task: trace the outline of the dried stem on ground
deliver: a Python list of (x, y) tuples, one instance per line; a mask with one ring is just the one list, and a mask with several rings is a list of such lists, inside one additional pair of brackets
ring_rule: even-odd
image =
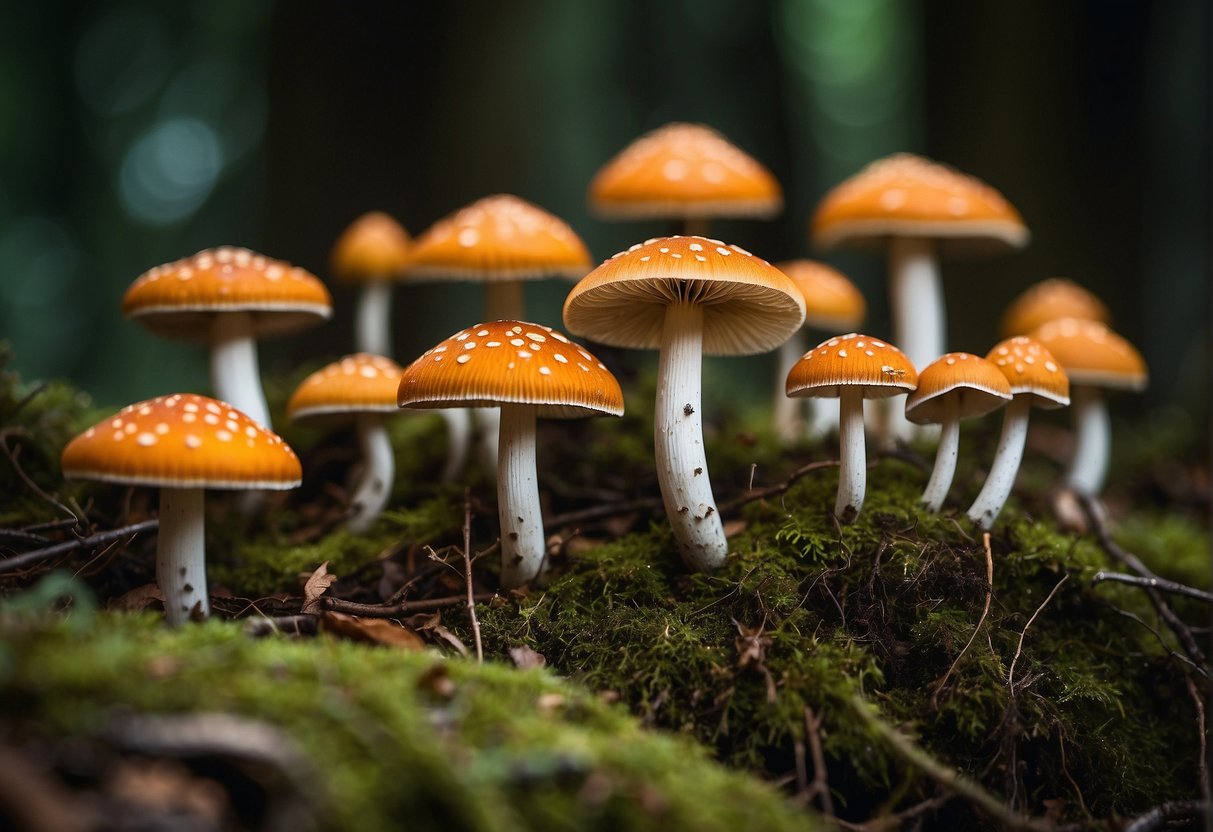
[(149, 520), (116, 529), (100, 532), (90, 536), (67, 541), (32, 551), (21, 553), (0, 561), (0, 575), (20, 571), (32, 565), (79, 549), (112, 544), (127, 538), (131, 538), (141, 533), (158, 529), (159, 524), (158, 520)]
[(475, 609), (475, 600), (472, 569), (471, 542), (471, 532), (472, 510), (470, 488), (465, 488), (464, 501), (463, 545), (462, 555), (464, 563), (467, 593), (466, 598), (466, 603), (468, 614), (473, 632), (477, 659), (478, 663), (483, 663), (483, 647), (480, 626)]
[(993, 565), (990, 534), (986, 532), (982, 537), (987, 569), (987, 592), (983, 610), (976, 626), (969, 640), (940, 680), (933, 689), (930, 701), (933, 709), (938, 710), (938, 698), (952, 674), (977, 637), (988, 615), (992, 601), (993, 587)]

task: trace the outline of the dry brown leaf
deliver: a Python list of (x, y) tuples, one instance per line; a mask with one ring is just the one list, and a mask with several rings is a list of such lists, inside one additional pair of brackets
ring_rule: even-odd
[(393, 620), (380, 618), (363, 618), (326, 610), (321, 617), (322, 630), (353, 640), (416, 651), (424, 650), (424, 642), (417, 633)]
[(518, 668), (524, 669), (535, 668), (542, 668), (546, 666), (546, 658), (541, 654), (526, 645), (521, 645), (509, 648), (509, 654), (512, 660)]
[(550, 713), (558, 709), (564, 705), (566, 701), (565, 696), (559, 693), (551, 692), (542, 695), (537, 699), (536, 704), (539, 711), (546, 713)]
[(328, 572), (328, 565), (329, 561), (325, 561), (313, 572), (304, 585), (304, 602), (300, 612), (307, 614), (316, 614), (322, 611), (319, 602), (320, 597), (324, 595), (328, 588), (337, 580), (337, 576)]
[(154, 605), (163, 603), (163, 596), (158, 587), (153, 583), (140, 586), (135, 588), (112, 600), (108, 605), (110, 609), (131, 612), (143, 611)]

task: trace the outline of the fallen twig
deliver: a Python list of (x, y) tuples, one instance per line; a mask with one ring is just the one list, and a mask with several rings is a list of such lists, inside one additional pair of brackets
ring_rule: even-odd
[(1173, 801), (1161, 804), (1139, 816), (1124, 827), (1124, 832), (1152, 832), (1165, 826), (1171, 821), (1180, 820), (1194, 820), (1199, 818), (1207, 812), (1208, 804), (1203, 801)]
[(740, 507), (759, 500), (785, 493), (796, 482), (811, 473), (821, 469), (840, 466), (840, 460), (825, 460), (810, 463), (796, 470), (785, 480), (778, 484), (759, 489), (751, 489), (744, 494), (718, 505), (718, 510), (722, 513), (729, 513)]
[(654, 510), (662, 507), (662, 500), (658, 498), (647, 497), (632, 500), (610, 503), (558, 514), (547, 518), (544, 522), (546, 527), (553, 528), (607, 518), (642, 510)]
[(1099, 571), (1092, 577), (1091, 582), (1093, 586), (1106, 581), (1128, 584), (1144, 589), (1152, 589), (1173, 594), (1194, 598), (1209, 603), (1213, 603), (1213, 593), (1195, 588), (1173, 581), (1156, 577), (1142, 577), (1115, 572)]
[(483, 648), (480, 627), (475, 608), (471, 550), (471, 529), (472, 511), (470, 493), (470, 489), (465, 488), (464, 505), (463, 546), (463, 558), (465, 569), (467, 595), (466, 600), (467, 609), (473, 633), (477, 659), (478, 663), (483, 663)]
[(1008, 674), (1008, 687), (1013, 698), (1015, 694), (1014, 682), (1015, 668), (1020, 656), (1027, 631), (1041, 612), (1049, 603), (1063, 584), (1068, 580), (1069, 575), (1065, 574), (1057, 583), (1028, 620), (1020, 634), (1015, 652), (1011, 662)]
[(978, 622), (969, 640), (940, 680), (934, 687), (930, 700), (932, 709), (938, 710), (938, 696), (963, 657), (974, 642), (988, 615), (992, 601), (993, 585), (993, 565), (990, 534), (986, 532), (982, 537), (987, 569), (987, 591), (983, 610)]
[(116, 529), (100, 532), (91, 536), (67, 541), (47, 547), (18, 554), (0, 561), (0, 574), (19, 571), (33, 564), (71, 552), (77, 549), (112, 543), (123, 538), (158, 529), (158, 520), (149, 520)]
[[(433, 612), (465, 605), (468, 600), (466, 595), (408, 601), (390, 605), (378, 604), (364, 604), (326, 596), (319, 599), (322, 609), (366, 617), (393, 618), (421, 613)], [(473, 596), (474, 601), (488, 601), (495, 597), (496, 593), (481, 593)]]
[(1207, 805), (1210, 800), (1210, 785), (1206, 763), (1207, 757), (1207, 726), (1204, 699), (1192, 678), (1186, 677), (1185, 682), (1197, 714), (1197, 727), (1200, 744), (1199, 754), (1197, 760), (1197, 769), (1202, 798)]
[(827, 771), (820, 733), (821, 720), (808, 705), (805, 705), (803, 714), (807, 737), (814, 767), (814, 774), (812, 782), (804, 793), (806, 800), (811, 800), (815, 797), (819, 798), (821, 809), (826, 816), (833, 817), (835, 812), (828, 782)]
[(79, 514), (52, 495), (43, 490), (24, 470), (19, 462), (21, 444), (14, 448), (10, 448), (7, 441), (9, 431), (0, 432), (0, 449), (8, 458), (15, 471), (25, 484), (36, 494), (46, 502), (69, 516), (74, 520), (77, 527), (84, 527), (84, 518)]

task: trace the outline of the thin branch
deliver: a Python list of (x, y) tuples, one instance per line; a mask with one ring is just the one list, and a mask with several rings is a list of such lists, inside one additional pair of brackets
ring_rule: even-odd
[(991, 606), (993, 589), (993, 565), (990, 534), (986, 532), (982, 537), (987, 569), (987, 592), (982, 613), (976, 626), (969, 640), (953, 662), (946, 673), (934, 687), (930, 700), (932, 709), (938, 710), (938, 697), (961, 660), (974, 642), (982, 627), (988, 615)]
[(465, 567), (466, 585), (466, 605), (473, 632), (477, 659), (477, 663), (483, 663), (483, 647), (480, 627), (475, 608), (475, 603), (472, 568), (471, 545), (471, 530), (472, 512), (470, 492), (470, 488), (465, 488), (464, 503), (463, 548), (463, 558)]
[(1041, 612), (1049, 603), (1063, 584), (1068, 580), (1069, 575), (1065, 573), (1031, 616), (1020, 634), (1015, 652), (1008, 673), (1008, 687), (1013, 698), (1015, 693), (1014, 682), (1015, 668), (1022, 651), (1023, 644), (1027, 631)]
[(632, 500), (610, 503), (558, 514), (547, 518), (544, 522), (546, 527), (553, 528), (575, 524), (617, 516), (641, 510), (654, 510), (662, 506), (662, 499), (647, 497)]
[[(466, 605), (468, 598), (464, 595), (408, 601), (390, 605), (378, 604), (364, 604), (326, 596), (319, 598), (320, 605), (325, 609), (365, 617), (393, 618), (448, 609)], [(473, 596), (473, 601), (488, 601), (495, 597), (495, 593), (481, 593)]]
[(1124, 827), (1124, 832), (1150, 832), (1166, 827), (1170, 821), (1179, 820), (1194, 820), (1199, 818), (1208, 811), (1208, 803), (1203, 801), (1173, 801), (1161, 804), (1139, 816)]
[(30, 478), (19, 463), (20, 445), (15, 448), (10, 448), (7, 441), (9, 432), (0, 432), (0, 449), (9, 459), (14, 469), (23, 482), (42, 499), (74, 519), (76, 527), (84, 527), (84, 518), (55, 497), (46, 492)]
[(718, 505), (718, 510), (722, 513), (729, 513), (749, 503), (785, 493), (795, 483), (812, 472), (826, 468), (837, 467), (841, 464), (839, 460), (825, 460), (810, 463), (796, 470), (784, 481), (775, 485), (759, 489), (751, 489), (744, 494)]
[(1196, 711), (1198, 735), (1200, 739), (1200, 746), (1197, 764), (1197, 769), (1202, 799), (1207, 804), (1210, 800), (1210, 786), (1206, 761), (1207, 755), (1207, 726), (1204, 699), (1191, 677), (1185, 677), (1186, 685)]
[(1091, 579), (1092, 586), (1107, 581), (1128, 584), (1144, 589), (1151, 589), (1192, 598), (1213, 604), (1213, 593), (1195, 588), (1173, 581), (1156, 577), (1142, 577), (1115, 572), (1099, 571)]
[(814, 768), (813, 781), (805, 793), (807, 800), (818, 796), (823, 813), (827, 816), (834, 817), (835, 811), (829, 786), (824, 753), (820, 734), (821, 720), (807, 704), (803, 710), (804, 721)]
[(67, 541), (47, 547), (19, 554), (0, 561), (0, 574), (19, 571), (29, 566), (79, 549), (108, 544), (126, 537), (158, 529), (158, 520), (149, 520), (123, 527), (102, 532), (83, 538)]

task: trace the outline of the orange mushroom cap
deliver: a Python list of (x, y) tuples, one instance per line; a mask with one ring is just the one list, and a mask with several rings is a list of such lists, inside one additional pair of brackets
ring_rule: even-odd
[(407, 268), (409, 277), (486, 281), (535, 279), (554, 276), (578, 279), (590, 269), (591, 259), (583, 242), (566, 223), (540, 208), (513, 195), (495, 195), (478, 200), (437, 222), (415, 240)]
[(819, 205), (811, 221), (811, 236), (815, 244), (826, 250), (840, 244), (864, 245), (879, 244), (893, 236), (936, 238), (944, 251), (957, 254), (978, 254), (1025, 246), (1030, 235), (1019, 213), (997, 190), (969, 175), (963, 174), (948, 166), (912, 154), (902, 153), (877, 160), (830, 191)]
[(731, 143), (715, 130), (700, 124), (672, 123), (646, 134), (630, 144), (599, 170), (589, 187), (589, 205), (596, 213), (607, 219), (730, 217), (766, 217), (775, 215), (783, 206), (782, 190), (769, 170)]
[(403, 368), (389, 358), (367, 353), (359, 353), (342, 358), (311, 374), (296, 388), (287, 405), (287, 416), (293, 420), (307, 420), (316, 417), (338, 416), (372, 412), (397, 413), (397, 392)]
[(155, 487), (281, 490), (297, 487), (301, 481), (301, 464), (291, 448), (279, 437), (227, 403), (196, 394), (181, 393), (159, 397), (130, 405), (77, 436), (62, 451), (61, 466), (65, 477)]
[(253, 331), (258, 335), (280, 334), (315, 324), (331, 316), (331, 297), (321, 281), (304, 269), (242, 248), (220, 247), (199, 252), (192, 256), (153, 268), (136, 279), (124, 295), (122, 310), (124, 315), (138, 320), (160, 336), (206, 339), (212, 331), (213, 314), (237, 311), (252, 313)]
[(454, 334), (426, 352), (405, 369), (399, 383), (398, 402), (401, 407), (435, 408), (458, 407), (492, 407), (507, 404), (536, 404), (538, 416), (545, 418), (573, 418), (603, 414), (620, 416), (625, 408), (619, 383), (606, 367), (585, 349), (547, 326), (510, 320), (478, 324)]
[(856, 332), (828, 339), (804, 354), (789, 373), (786, 383), (786, 395), (794, 397), (839, 397), (843, 387), (860, 387), (865, 398), (884, 398), (902, 394), (916, 388), (918, 375), (913, 365), (899, 348), (880, 340)]
[(946, 353), (919, 372), (917, 388), (907, 396), (905, 407), (906, 418), (918, 424), (935, 424), (943, 421), (945, 417), (944, 401), (949, 397), (957, 398), (957, 413), (960, 419), (972, 418), (986, 414), (1003, 406), (1013, 399), (1009, 382), (1001, 370), (993, 363), (975, 355), (963, 352)]
[(380, 211), (373, 211), (364, 214), (348, 226), (335, 243), (330, 258), (332, 272), (340, 280), (350, 283), (358, 283), (399, 279), (408, 260), (412, 240), (406, 230), (392, 216)]
[(1098, 321), (1107, 324), (1111, 317), (1107, 306), (1095, 295), (1076, 283), (1065, 278), (1055, 277), (1038, 282), (1024, 291), (1009, 304), (1001, 320), (1000, 330), (1005, 337), (1027, 334), (1046, 322), (1063, 318), (1075, 318)]
[(1035, 339), (1025, 336), (1016, 336), (997, 343), (985, 358), (994, 363), (1007, 379), (1013, 396), (1029, 395), (1033, 405), (1045, 409), (1055, 409), (1069, 404), (1069, 380), (1066, 372), (1048, 349)]
[(675, 302), (692, 301), (703, 306), (703, 347), (705, 354), (740, 355), (767, 352), (787, 340), (804, 322), (804, 298), (790, 279), (768, 262), (735, 245), (699, 236), (678, 236), (650, 239), (610, 258), (580, 281), (566, 298), (563, 315), (567, 327), (576, 334), (615, 346), (644, 349), (656, 349), (661, 343), (666, 307)]
[(1148, 385), (1148, 371), (1142, 356), (1128, 341), (1100, 322), (1073, 318), (1065, 318), (1046, 323), (1034, 330), (1032, 336), (1048, 349), (1063, 368), (1073, 384), (1139, 391)]
[(862, 322), (867, 312), (866, 301), (858, 288), (839, 271), (823, 263), (807, 259), (800, 259), (775, 264), (777, 268), (790, 278), (803, 295), (806, 309), (805, 325), (824, 330), (842, 331), (854, 328)]

